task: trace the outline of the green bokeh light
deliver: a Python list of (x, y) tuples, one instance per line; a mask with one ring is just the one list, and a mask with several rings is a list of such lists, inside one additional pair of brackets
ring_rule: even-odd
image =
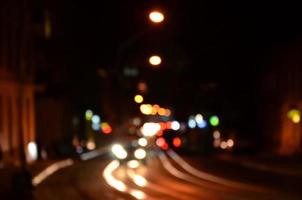
[(216, 116), (212, 116), (209, 121), (211, 122), (209, 123), (213, 126), (218, 126), (219, 124), (219, 118)]

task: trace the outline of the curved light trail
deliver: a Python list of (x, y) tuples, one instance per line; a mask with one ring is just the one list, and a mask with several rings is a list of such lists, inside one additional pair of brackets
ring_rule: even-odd
[(170, 150), (167, 151), (167, 154), (180, 166), (187, 172), (192, 175), (201, 179), (213, 182), (219, 184), (231, 187), (254, 190), (259, 190), (263, 191), (263, 189), (253, 186), (246, 184), (228, 180), (220, 177), (215, 176), (205, 172), (198, 170), (197, 169), (193, 167), (184, 160), (174, 151), (170, 149)]
[(107, 184), (113, 188), (121, 192), (127, 193), (137, 199), (146, 199), (147, 197), (147, 196), (143, 191), (132, 189), (127, 187), (125, 183), (117, 179), (113, 176), (113, 172), (118, 169), (120, 165), (119, 161), (115, 160), (113, 160), (106, 166), (103, 172), (103, 176)]
[(72, 159), (65, 159), (67, 160), (60, 161), (55, 163), (51, 165), (45, 169), (32, 179), (32, 183), (35, 187), (36, 186), (46, 179), (48, 177), (60, 169), (63, 168), (73, 165), (73, 163), (74, 163)]

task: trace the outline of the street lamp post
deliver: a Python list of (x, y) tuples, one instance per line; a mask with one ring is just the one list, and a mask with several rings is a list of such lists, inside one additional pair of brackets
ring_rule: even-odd
[[(127, 39), (120, 44), (119, 44), (117, 48), (114, 62), (114, 66), (109, 73), (113, 75), (114, 80), (111, 79), (112, 82), (109, 82), (108, 85), (111, 88), (110, 91), (114, 91), (113, 87), (114, 88), (116, 88), (120, 87), (121, 83), (121, 78), (118, 72), (119, 71), (119, 67), (122, 63), (121, 64), (122, 57), (127, 49), (132, 45), (136, 43), (139, 39), (143, 38), (145, 35), (151, 31), (153, 27), (152, 26), (136, 33), (127, 38)], [(153, 23), (151, 24), (157, 25), (163, 22), (164, 20), (164, 14), (159, 11), (153, 11), (149, 13), (149, 20)], [(119, 111), (123, 110), (121, 108), (117, 108), (116, 104), (117, 103), (111, 102), (110, 103), (115, 105), (111, 107), (116, 107)], [(117, 99), (121, 99), (119, 98), (114, 98)], [(119, 112), (119, 113), (123, 113), (124, 112)], [(117, 76), (114, 75), (115, 73)]]

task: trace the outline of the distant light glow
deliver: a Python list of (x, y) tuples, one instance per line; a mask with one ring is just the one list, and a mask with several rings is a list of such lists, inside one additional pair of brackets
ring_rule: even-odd
[(150, 104), (143, 104), (140, 106), (140, 110), (142, 114), (149, 115), (152, 113), (152, 105)]
[(160, 147), (164, 150), (168, 150), (169, 148), (168, 142), (167, 144), (166, 142)]
[(140, 128), (142, 129), (140, 129), (143, 135), (147, 137), (151, 137), (155, 135), (161, 128), (159, 124), (158, 123), (148, 122), (146, 123), (144, 123), (143, 127)]
[(118, 144), (114, 144), (111, 149), (113, 154), (119, 159), (123, 159), (127, 158), (128, 155), (126, 150), (124, 149), (122, 145)]
[(200, 123), (202, 123), (203, 119), (204, 120), (202, 115), (201, 114), (197, 114), (195, 117), (195, 120), (197, 124)]
[(98, 124), (93, 123), (92, 125), (92, 129), (95, 131), (99, 131), (100, 129), (100, 125)]
[(94, 150), (96, 147), (95, 142), (93, 141), (88, 141), (86, 146), (88, 150)]
[(157, 137), (156, 144), (157, 146), (162, 147), (166, 142), (164, 138), (163, 137), (159, 137), (158, 139)]
[(158, 11), (154, 11), (150, 13), (149, 16), (150, 20), (155, 23), (161, 23), (164, 19), (164, 15), (160, 12)]
[(170, 109), (166, 109), (165, 112), (165, 116), (169, 117), (171, 114), (171, 110)]
[(152, 106), (152, 113), (150, 114), (155, 115), (157, 114), (157, 113), (160, 108), (160, 106), (156, 104)]
[(294, 109), (290, 110), (287, 114), (287, 117), (292, 120), (292, 122), (297, 124), (298, 123), (301, 121), (301, 113), (300, 111), (296, 109)]
[(147, 84), (144, 82), (139, 82), (137, 87), (140, 92), (146, 92), (147, 90)]
[(100, 123), (100, 119), (99, 115), (93, 115), (92, 119), (92, 123), (97, 124), (99, 124)]
[(136, 160), (131, 160), (127, 162), (127, 166), (130, 168), (134, 169), (139, 167), (139, 162)]
[(221, 135), (219, 131), (217, 130), (216, 129), (213, 133), (213, 138), (215, 139), (219, 139)]
[(161, 64), (162, 60), (159, 56), (155, 55), (151, 56), (149, 59), (149, 63), (154, 66), (157, 66)]
[(132, 122), (133, 124), (133, 125), (137, 126), (141, 125), (141, 119), (137, 117), (135, 118), (134, 118)]
[(89, 121), (91, 120), (93, 116), (93, 112), (90, 110), (86, 110), (85, 115), (85, 119)]
[(231, 148), (234, 146), (234, 141), (232, 139), (228, 139), (227, 142), (227, 146)]
[(159, 130), (156, 134), (156, 136), (160, 136), (159, 137), (163, 135), (163, 131), (161, 130)]
[(211, 122), (209, 123), (213, 126), (218, 126), (219, 124), (219, 118), (216, 116), (212, 116), (209, 121)]
[(204, 119), (202, 122), (197, 124), (198, 127), (201, 128), (206, 128), (207, 127), (207, 123)]
[(196, 121), (193, 119), (189, 119), (188, 124), (189, 128), (193, 129), (194, 128), (196, 127)]
[(160, 124), (161, 130), (165, 130), (167, 127), (166, 128), (166, 123), (162, 122), (158, 123)]
[(177, 121), (173, 121), (171, 124), (171, 129), (176, 131), (180, 129), (180, 123)]
[(146, 151), (144, 149), (140, 148), (136, 150), (135, 150), (134, 154), (135, 158), (140, 159), (144, 159), (146, 156)]
[(182, 141), (179, 137), (175, 137), (173, 140), (173, 143), (174, 147), (178, 147), (177, 148), (181, 146), (182, 145)]
[(213, 146), (216, 148), (220, 147), (220, 143), (221, 143), (220, 139), (215, 139), (213, 142)]
[(37, 160), (38, 156), (38, 152), (37, 145), (35, 142), (29, 142), (27, 147), (28, 149), (28, 156), (30, 157), (28, 157), (30, 161), (32, 161)]
[(142, 103), (144, 99), (142, 95), (135, 95), (134, 100), (136, 103)]
[(108, 134), (112, 133), (112, 128), (107, 122), (103, 122), (102, 124), (101, 122), (101, 127), (102, 131), (104, 134)]
[(146, 138), (139, 138), (138, 140), (138, 144), (143, 147), (147, 146), (148, 142)]
[(222, 149), (226, 149), (228, 146), (227, 142), (223, 141), (220, 143), (221, 150)]
[(166, 109), (162, 108), (159, 108), (158, 110), (158, 114), (161, 116), (165, 116), (166, 112)]

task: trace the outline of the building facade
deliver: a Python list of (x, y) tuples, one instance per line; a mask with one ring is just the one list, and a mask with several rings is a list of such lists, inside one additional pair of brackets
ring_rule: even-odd
[(4, 156), (4, 161), (16, 161), (20, 156), (20, 148), (22, 148), (28, 156), (27, 147), (29, 143), (35, 141), (35, 113), (34, 109), (35, 105), (34, 98), (33, 69), (33, 35), (34, 27), (32, 21), (31, 2), (26, 0), (2, 0), (0, 3), (0, 148)]

